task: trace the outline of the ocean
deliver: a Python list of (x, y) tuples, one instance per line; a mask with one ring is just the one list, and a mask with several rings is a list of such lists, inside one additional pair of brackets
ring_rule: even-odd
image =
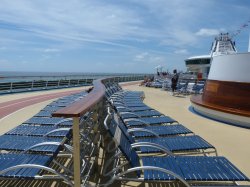
[(16, 72), (12, 71), (10, 72), (4, 71), (0, 71), (0, 83), (7, 82), (16, 82), (40, 80), (66, 80), (73, 79), (85, 79), (89, 78), (94, 79), (103, 77), (118, 76), (123, 76), (144, 75), (146, 74), (135, 74), (115, 73), (87, 73), (59, 72)]

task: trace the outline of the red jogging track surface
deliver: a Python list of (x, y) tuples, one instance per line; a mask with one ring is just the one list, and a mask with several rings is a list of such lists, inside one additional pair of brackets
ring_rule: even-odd
[(35, 96), (24, 98), (14, 100), (1, 103), (0, 104), (0, 119), (16, 111), (28, 106), (42, 102), (52, 99), (53, 99), (65, 96), (83, 91), (83, 89), (80, 90), (68, 91), (56, 93), (46, 94), (45, 93), (37, 96)]
[[(78, 89), (80, 90), (68, 91), (60, 92), (56, 93), (46, 94), (46, 93), (36, 96), (35, 96), (24, 98), (13, 100), (1, 103), (0, 104), (0, 119), (8, 115), (25, 107), (42, 102), (52, 99), (53, 99), (65, 96), (72, 94), (81, 92), (82, 91), (86, 89)], [(138, 82), (130, 82), (128, 83), (123, 83), (122, 86), (127, 86), (135, 84), (138, 84)]]

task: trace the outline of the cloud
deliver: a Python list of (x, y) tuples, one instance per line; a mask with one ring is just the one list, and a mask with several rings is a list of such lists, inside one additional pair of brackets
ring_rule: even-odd
[[(192, 28), (191, 24), (197, 20), (197, 14), (201, 13), (196, 9), (199, 5), (199, 10), (208, 3), (201, 3), (202, 5), (188, 1), (180, 3), (179, 0), (171, 2), (160, 0), (155, 4), (152, 0), (138, 1), (130, 0), (126, 3), (111, 3), (99, 1), (85, 1), (75, 0), (71, 2), (65, 1), (31, 1), (25, 0), (21, 2), (14, 0), (13, 1), (3, 0), (0, 6), (0, 11), (1, 23), (4, 23), (6, 29), (13, 30), (25, 33), (29, 36), (31, 34), (51, 40), (68, 43), (70, 41), (81, 43), (90, 43), (108, 45), (112, 45), (120, 47), (139, 47), (134, 43), (141, 43), (154, 40), (159, 43), (164, 43), (164, 37), (166, 41), (172, 40), (174, 45), (189, 45), (191, 41), (195, 41), (195, 39), (191, 34), (190, 28)], [(137, 9), (131, 9), (130, 6), (135, 6)], [(191, 22), (184, 21), (188, 19), (193, 21)], [(182, 30), (182, 33), (178, 34), (179, 30)]]
[[(227, 30), (234, 30), (235, 25), (240, 25), (239, 21), (245, 19), (249, 9), (246, 3), (233, 2), (225, 3), (226, 0), (219, 2), (215, 0), (204, 1), (182, 0), (156, 0), (145, 0), (141, 1), (135, 0), (128, 0), (121, 3), (120, 1), (107, 1), (95, 0), (89, 1), (75, 0), (71, 1), (63, 0), (39, 0), (35, 1), (25, 0), (1, 0), (0, 7), (0, 46), (5, 46), (6, 49), (0, 47), (0, 52), (6, 51), (4, 58), (11, 59), (11, 62), (18, 61), (12, 54), (23, 55), (25, 60), (36, 63), (39, 59), (37, 56), (45, 55), (42, 59), (52, 62), (58, 67), (67, 70), (69, 59), (73, 62), (81, 61), (80, 66), (89, 71), (90, 66), (92, 67), (94, 63), (106, 60), (104, 63), (120, 65), (124, 63), (132, 64), (127, 68), (122, 68), (118, 71), (135, 71), (146, 66), (149, 68), (155, 63), (159, 64), (167, 62), (170, 67), (173, 64), (178, 67), (175, 63), (179, 63), (183, 68), (185, 66), (183, 62), (183, 55), (190, 53), (204, 53), (207, 49), (209, 37), (222, 32), (221, 25)], [(110, 71), (109, 69), (101, 68), (104, 71)], [(225, 11), (218, 11), (225, 7)], [(233, 11), (236, 16), (231, 17)], [(213, 15), (207, 13), (213, 11)], [(11, 58), (7, 57), (11, 54)]]
[(155, 64), (164, 63), (165, 61), (165, 57), (161, 55), (157, 55), (146, 52), (142, 52), (144, 53), (137, 54), (134, 58), (134, 61), (139, 62), (141, 62), (149, 64)]
[(201, 28), (198, 32), (194, 33), (198, 36), (214, 36), (218, 35), (223, 31), (225, 30), (223, 29), (215, 29)]
[(47, 53), (51, 53), (60, 52), (60, 49), (52, 48), (51, 48), (44, 49), (44, 52)]
[(177, 54), (189, 54), (188, 50), (186, 49), (178, 49), (180, 50), (175, 50), (174, 53)]
[(149, 57), (149, 53), (145, 52), (141, 53), (136, 55), (134, 60), (137, 61), (144, 61), (148, 59)]

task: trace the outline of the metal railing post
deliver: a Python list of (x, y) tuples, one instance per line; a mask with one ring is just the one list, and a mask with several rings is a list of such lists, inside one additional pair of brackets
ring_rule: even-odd
[(73, 154), (74, 172), (74, 187), (80, 187), (81, 183), (80, 168), (80, 142), (79, 131), (79, 127), (80, 119), (77, 117), (73, 117), (73, 150), (74, 150)]
[(10, 88), (10, 92), (12, 92), (13, 86), (13, 82), (11, 82)]

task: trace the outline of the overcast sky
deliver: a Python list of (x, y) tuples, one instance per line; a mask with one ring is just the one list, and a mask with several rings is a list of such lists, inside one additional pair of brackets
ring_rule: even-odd
[(0, 71), (81, 72), (106, 72), (129, 73), (154, 73), (154, 67), (161, 65), (167, 70), (177, 69), (186, 71), (184, 59), (191, 56), (208, 54), (214, 37), (221, 32), (235, 33), (240, 29), (240, 33), (235, 38), (238, 52), (247, 52), (249, 37), (250, 19), (250, 0), (244, 0), (88, 0), (0, 0)]

